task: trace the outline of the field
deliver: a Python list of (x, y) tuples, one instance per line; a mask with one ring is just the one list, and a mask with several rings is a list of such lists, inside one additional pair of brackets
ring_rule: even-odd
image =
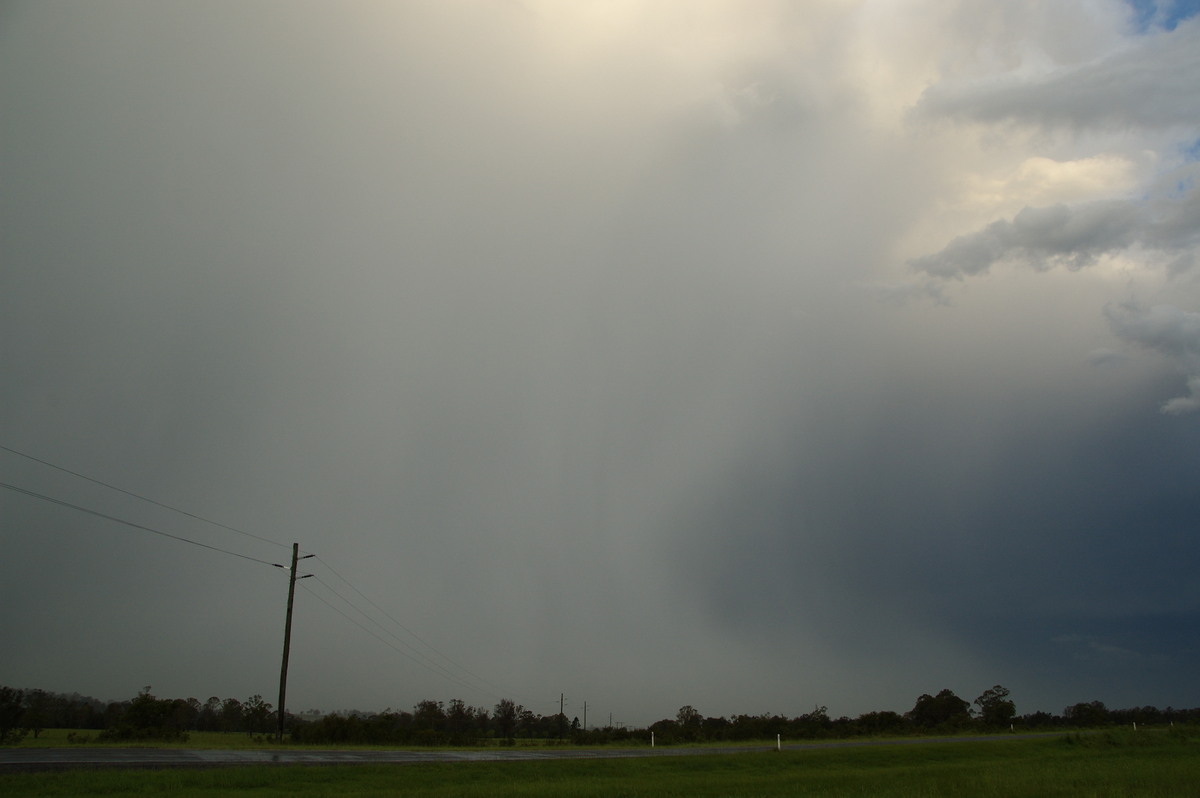
[(1200, 744), (1181, 734), (1162, 731), (1131, 732), (1117, 731), (1078, 736), (1014, 740), (896, 745), (625, 760), (593, 760), (362, 766), (250, 767), (205, 770), (85, 771), (0, 775), (0, 793), (13, 796), (138, 796), (170, 793), (175, 796), (345, 796), (352, 798), (383, 796), (574, 796), (580, 798), (661, 796), (872, 796), (913, 798), (931, 796), (1194, 796), (1200, 779)]

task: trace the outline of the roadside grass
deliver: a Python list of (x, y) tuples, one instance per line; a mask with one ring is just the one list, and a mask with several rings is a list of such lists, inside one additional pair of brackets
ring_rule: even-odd
[(544, 796), (575, 798), (666, 796), (731, 797), (809, 796), (907, 798), (968, 795), (999, 798), (1101, 796), (1193, 796), (1200, 781), (1200, 743), (1186, 736), (1162, 732), (1140, 736), (1114, 734), (1104, 741), (1095, 736), (842, 748), (629, 759), (451, 763), (398, 765), (242, 767), (198, 770), (88, 770), (0, 775), (0, 793), (15, 796), (140, 796), (167, 793), (177, 796), (276, 796), (368, 798), (398, 795), (537, 798)]

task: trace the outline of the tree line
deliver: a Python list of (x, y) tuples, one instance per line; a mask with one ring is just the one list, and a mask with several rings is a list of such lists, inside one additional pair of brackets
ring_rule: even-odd
[[(446, 745), (515, 744), (520, 740), (545, 740), (597, 745), (647, 740), (652, 732), (657, 745), (773, 739), (777, 735), (790, 740), (1018, 729), (1090, 728), (1111, 725), (1165, 725), (1169, 723), (1200, 723), (1200, 709), (1159, 709), (1151, 706), (1112, 710), (1099, 701), (1073, 704), (1058, 715), (1040, 712), (1018, 716), (1009, 690), (997, 684), (969, 703), (948, 689), (920, 696), (909, 712), (872, 711), (856, 717), (830, 717), (825, 706), (795, 717), (773, 714), (707, 717), (690, 705), (679, 708), (674, 718), (662, 719), (641, 730), (617, 727), (583, 728), (578, 718), (568, 719), (564, 714), (540, 715), (506, 698), (490, 708), (469, 706), (462, 700), (418, 702), (411, 711), (339, 712), (317, 717), (285, 716), (286, 729), (292, 742), (314, 744)], [(209, 731), (270, 735), (277, 729), (277, 716), (271, 704), (257, 694), (245, 699), (159, 699), (147, 687), (128, 701), (106, 703), (87, 696), (0, 687), (0, 743), (11, 744), (49, 728), (96, 730), (98, 741), (185, 740), (190, 732)]]
[(275, 728), (276, 718), (271, 705), (257, 694), (243, 701), (232, 698), (222, 699), (214, 696), (202, 703), (196, 698), (159, 699), (152, 695), (148, 685), (134, 699), (108, 703), (76, 693), (67, 694), (50, 692), (40, 689), (22, 690), (0, 686), (0, 743), (14, 743), (30, 734), (36, 739), (45, 728), (59, 728), (98, 731), (97, 741), (186, 740), (189, 731), (219, 731), (264, 734)]

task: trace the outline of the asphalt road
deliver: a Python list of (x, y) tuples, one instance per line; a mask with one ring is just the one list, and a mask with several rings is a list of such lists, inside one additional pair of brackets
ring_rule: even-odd
[[(776, 746), (709, 747), (697, 748), (665, 746), (624, 749), (536, 749), (528, 748), (461, 750), (235, 750), (73, 747), (63, 748), (0, 748), (0, 773), (13, 772), (112, 768), (143, 769), (222, 767), (244, 765), (410, 764), (415, 763), (627, 758), (659, 756), (689, 756), (774, 750)], [(783, 745), (782, 750), (799, 750), (838, 747), (914, 744), (1024, 738), (1041, 735), (1007, 735), (855, 741), (830, 741)]]

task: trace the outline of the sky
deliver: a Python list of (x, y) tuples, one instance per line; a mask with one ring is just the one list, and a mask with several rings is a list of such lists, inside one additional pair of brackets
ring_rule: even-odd
[(1200, 707), (1200, 185), (1200, 4), (1109, 0), (807, 0), (803, 2), (212, 2), (0, 3), (0, 683), (121, 700), (148, 686), (160, 697), (277, 697), (288, 575), (292, 542), (302, 549), (289, 670), (288, 709), (386, 709), (455, 698), (486, 708), (508, 697), (537, 712), (643, 726), (691, 704), (704, 715), (902, 712), (945, 687), (970, 701), (996, 683), (1010, 688), (1020, 714), (1100, 699), (1110, 706)]

